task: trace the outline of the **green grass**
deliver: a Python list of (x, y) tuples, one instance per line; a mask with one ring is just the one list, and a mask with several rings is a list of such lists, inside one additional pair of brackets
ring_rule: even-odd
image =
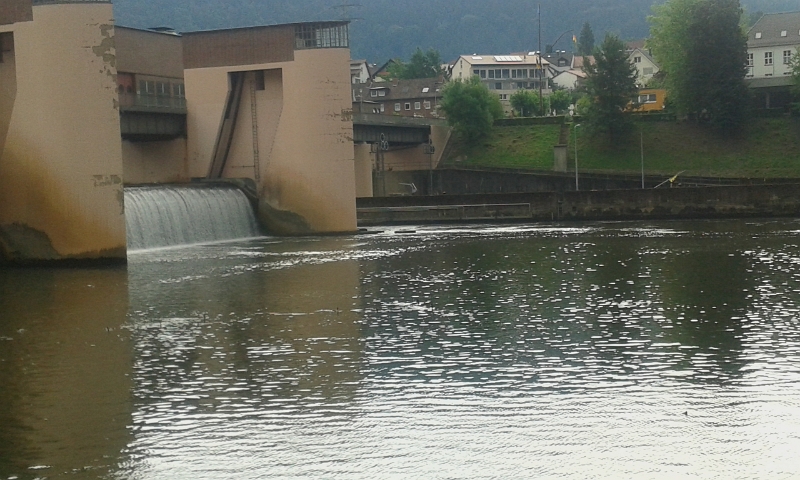
[(489, 136), (478, 144), (472, 145), (461, 143), (455, 144), (451, 153), (445, 161), (445, 165), (461, 167), (475, 167), (508, 168), (542, 170), (552, 169), (553, 163), (553, 146), (557, 144), (561, 125), (535, 125), (527, 126), (495, 127)]
[[(685, 170), (684, 175), (699, 176), (769, 178), (800, 178), (800, 119), (794, 118), (752, 119), (740, 138), (723, 138), (706, 128), (692, 123), (648, 122), (638, 124), (629, 138), (612, 148), (601, 139), (592, 138), (579, 128), (578, 133), (579, 170), (615, 173), (638, 173), (640, 169), (640, 130), (643, 139), (645, 172), (651, 174), (673, 174)], [(554, 125), (518, 127), (497, 127), (485, 141), (473, 146), (457, 144), (444, 164), (465, 167), (486, 167), (540, 170), (553, 170), (553, 147), (558, 141), (559, 126)], [(569, 140), (569, 169), (574, 168), (575, 132), (571, 128)]]

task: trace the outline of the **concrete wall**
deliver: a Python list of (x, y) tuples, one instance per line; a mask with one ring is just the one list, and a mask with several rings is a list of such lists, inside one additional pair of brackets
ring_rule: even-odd
[(0, 154), (2, 154), (4, 147), (6, 138), (10, 124), (16, 97), (17, 86), (16, 75), (16, 65), (12, 31), (4, 33), (0, 33), (0, 55), (2, 55), (0, 66)]
[(183, 54), (181, 36), (151, 31), (134, 29), (119, 26), (115, 30), (115, 44), (117, 52), (117, 71), (122, 72), (144, 74), (163, 77), (178, 78), (183, 78)]
[(564, 192), (470, 195), (448, 195), (433, 197), (403, 197), (363, 198), (358, 200), (359, 224), (363, 226), (372, 225), (511, 220), (524, 221), (591, 220), (631, 220), (792, 216), (800, 215), (800, 191), (797, 184), (780, 185), (736, 186), (689, 188)]
[(354, 145), (355, 157), (355, 170), (356, 192), (356, 197), (373, 197), (373, 162), (374, 154), (371, 153), (371, 145), (364, 143)]
[(180, 138), (166, 141), (138, 142), (122, 141), (122, 152), (125, 184), (129, 185), (136, 184), (163, 183), (182, 183), (190, 181), (186, 156), (186, 139)]
[[(224, 175), (257, 179), (260, 199), (259, 216), (269, 230), (277, 234), (329, 233), (356, 231), (354, 158), (350, 92), (349, 49), (342, 48), (295, 50), (293, 61), (273, 63), (195, 68), (188, 64), (185, 76), (188, 111), (188, 158), (190, 176), (203, 177), (208, 172), (229, 87), (228, 73), (265, 71), (265, 90), (255, 92), (257, 127), (257, 142), (253, 141), (251, 90), (249, 86), (256, 74), (247, 73), (232, 147)], [(258, 151), (258, 176), (254, 166), (254, 150)]]
[[(17, 88), (5, 143), (0, 154), (0, 248), (4, 257), (20, 261), (67, 259), (126, 259), (126, 244), (122, 184), (122, 162), (119, 115), (117, 103), (113, 16), (111, 3), (69, 3), (33, 6), (33, 22), (13, 23)], [(4, 82), (0, 87), (7, 98), (7, 88)]]

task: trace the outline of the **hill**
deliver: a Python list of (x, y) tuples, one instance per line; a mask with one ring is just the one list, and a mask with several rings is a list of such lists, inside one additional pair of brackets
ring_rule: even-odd
[[(569, 30), (578, 34), (584, 22), (589, 21), (598, 40), (607, 31), (615, 32), (623, 38), (633, 39), (647, 36), (649, 28), (645, 18), (650, 14), (653, 0), (543, 0), (536, 2), (525, 0), (371, 0), (362, 3), (345, 0), (189, 0), (114, 0), (115, 16), (119, 25), (143, 28), (168, 25), (179, 31), (187, 31), (318, 20), (355, 19), (351, 28), (351, 46), (353, 58), (365, 58), (375, 63), (394, 57), (408, 58), (417, 47), (438, 49), (446, 61), (466, 53), (504, 53), (538, 49), (537, 5), (541, 4), (542, 46), (554, 42), (564, 32)], [(797, 0), (743, 0), (746, 10), (770, 12), (797, 10)], [(555, 46), (559, 49), (571, 50), (571, 33), (565, 33)]]

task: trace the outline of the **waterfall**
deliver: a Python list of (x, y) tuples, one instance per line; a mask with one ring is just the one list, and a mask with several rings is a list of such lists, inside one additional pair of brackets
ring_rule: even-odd
[(128, 251), (135, 250), (245, 238), (259, 236), (259, 231), (253, 211), (247, 197), (237, 188), (225, 186), (151, 186), (146, 187), (125, 187), (125, 204)]

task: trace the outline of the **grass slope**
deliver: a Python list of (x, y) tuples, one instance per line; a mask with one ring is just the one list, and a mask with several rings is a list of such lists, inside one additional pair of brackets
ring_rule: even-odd
[[(592, 138), (579, 127), (578, 134), (579, 170), (615, 173), (638, 173), (641, 167), (640, 132), (644, 147), (644, 160), (645, 172), (651, 174), (674, 174), (684, 170), (686, 175), (697, 176), (762, 178), (783, 177), (800, 178), (800, 118), (773, 118), (769, 119), (754, 119), (739, 138), (722, 138), (703, 127), (690, 123), (658, 122), (641, 122), (627, 140), (611, 149), (602, 139)], [(553, 170), (553, 147), (558, 141), (559, 126), (555, 125), (517, 127), (497, 127), (486, 140), (475, 146), (457, 144), (444, 164), (463, 167), (484, 167)], [(574, 168), (575, 132), (571, 128), (569, 140), (569, 169)]]

